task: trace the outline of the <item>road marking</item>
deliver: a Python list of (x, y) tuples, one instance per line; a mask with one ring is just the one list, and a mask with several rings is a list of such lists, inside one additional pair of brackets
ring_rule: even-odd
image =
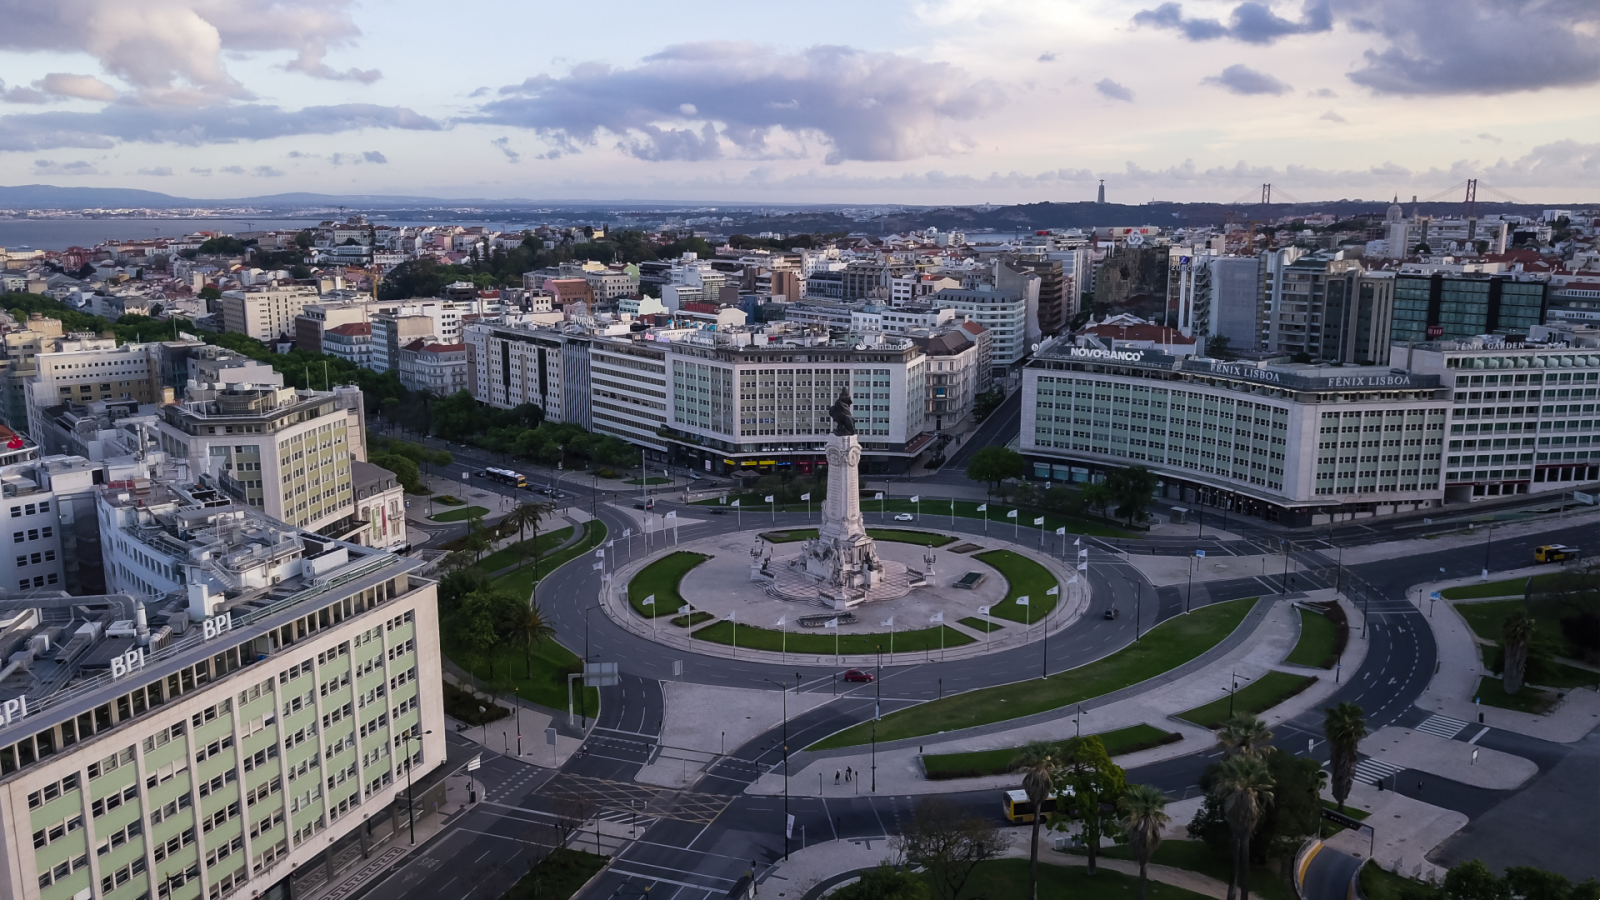
[(1467, 742), (1470, 744), (1475, 744), (1491, 730), (1487, 727), (1484, 727)]
[(1467, 722), (1449, 717), (1438, 715), (1434, 715), (1417, 726), (1415, 730), (1431, 734), (1448, 739), (1452, 739), (1468, 726)]
[(1404, 771), (1405, 767), (1395, 765), (1371, 758), (1360, 761), (1355, 770), (1355, 778), (1363, 783), (1376, 784), (1383, 779)]

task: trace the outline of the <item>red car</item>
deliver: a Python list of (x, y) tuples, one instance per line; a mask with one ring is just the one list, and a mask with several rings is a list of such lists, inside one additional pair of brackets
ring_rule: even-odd
[(850, 682), (870, 683), (874, 681), (874, 676), (870, 673), (857, 669), (852, 669), (845, 672), (842, 677), (843, 682)]

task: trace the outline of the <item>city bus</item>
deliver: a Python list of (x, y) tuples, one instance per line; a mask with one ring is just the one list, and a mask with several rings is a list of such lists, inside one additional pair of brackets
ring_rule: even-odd
[(1578, 549), (1555, 543), (1554, 545), (1545, 545), (1537, 547), (1534, 554), (1536, 562), (1541, 563), (1564, 561), (1578, 556)]
[[(1007, 820), (1015, 824), (1024, 824), (1031, 823), (1034, 819), (1034, 813), (1033, 804), (1024, 790), (1010, 790), (1003, 793), (1002, 800), (1003, 812)], [(1054, 796), (1044, 799), (1043, 810), (1046, 815), (1056, 812), (1056, 800)]]
[(495, 482), (510, 485), (518, 489), (526, 489), (527, 485), (525, 476), (514, 471), (494, 468), (488, 468), (483, 471), (483, 476)]

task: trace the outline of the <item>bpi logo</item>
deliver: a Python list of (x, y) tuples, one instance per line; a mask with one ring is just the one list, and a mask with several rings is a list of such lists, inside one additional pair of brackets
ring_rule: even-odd
[(120, 678), (135, 670), (142, 669), (145, 665), (145, 652), (141, 649), (131, 649), (127, 653), (111, 659), (111, 671), (114, 679)]
[(26, 717), (28, 713), (25, 695), (14, 699), (5, 701), (0, 707), (0, 727), (7, 726)]
[(221, 634), (231, 631), (233, 627), (231, 612), (207, 619), (203, 623), (204, 639), (209, 640)]

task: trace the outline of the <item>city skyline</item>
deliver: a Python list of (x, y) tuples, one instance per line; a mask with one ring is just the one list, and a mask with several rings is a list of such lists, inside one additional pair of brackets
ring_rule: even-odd
[(1268, 181), (1281, 195), (1306, 200), (1438, 194), (1471, 177), (1495, 193), (1528, 202), (1570, 202), (1599, 167), (1600, 52), (1593, 44), (1600, 8), (1557, 0), (1458, 3), (1442, 18), (1436, 4), (1347, 2), (935, 3), (858, 6), (823, 3), (801, 16), (761, 12), (702, 19), (643, 9), (618, 26), (598, 28), (589, 9), (494, 6), (446, 21), (421, 5), (177, 0), (130, 9), (103, 0), (75, 0), (46, 7), (9, 3), (0, 47), (0, 183), (139, 188), (200, 199), (306, 192), (457, 197), (963, 204), (1090, 200), (1104, 178), (1113, 201), (1230, 201)]

